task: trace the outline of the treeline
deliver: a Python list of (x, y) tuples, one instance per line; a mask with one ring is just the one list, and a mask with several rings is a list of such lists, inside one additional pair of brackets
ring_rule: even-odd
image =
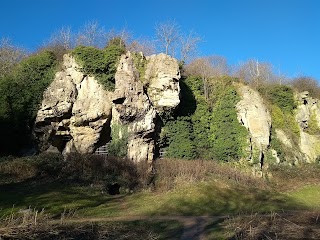
[[(165, 149), (168, 157), (191, 159), (199, 158), (216, 159), (227, 161), (236, 160), (245, 156), (244, 147), (247, 136), (247, 132), (237, 119), (235, 105), (239, 100), (235, 85), (238, 82), (249, 84), (260, 92), (270, 104), (273, 116), (277, 124), (287, 128), (292, 126), (290, 132), (296, 133), (292, 121), (293, 111), (296, 107), (292, 101), (294, 91), (308, 91), (312, 97), (320, 98), (320, 90), (316, 80), (309, 77), (299, 77), (295, 79), (289, 79), (284, 76), (277, 74), (271, 64), (250, 60), (235, 67), (230, 66), (225, 58), (220, 56), (209, 56), (201, 57), (197, 56), (197, 46), (202, 40), (195, 32), (184, 33), (178, 24), (173, 21), (168, 21), (156, 25), (154, 39), (142, 38), (134, 40), (128, 30), (113, 30), (107, 31), (96, 22), (87, 23), (77, 31), (73, 32), (70, 27), (64, 27), (54, 33), (46, 43), (33, 53), (29, 53), (22, 48), (16, 46), (6, 39), (2, 39), (0, 43), (0, 111), (1, 148), (0, 155), (21, 153), (23, 148), (29, 149), (33, 142), (32, 129), (36, 114), (42, 100), (42, 94), (52, 81), (60, 66), (63, 54), (70, 52), (76, 58), (85, 73), (93, 75), (109, 90), (114, 90), (114, 77), (119, 56), (127, 51), (142, 52), (147, 55), (159, 52), (164, 52), (179, 59), (183, 78), (180, 83), (181, 87), (181, 103), (174, 116), (161, 118), (164, 126), (158, 140), (159, 147)], [(274, 140), (274, 145), (279, 147), (279, 143)]]

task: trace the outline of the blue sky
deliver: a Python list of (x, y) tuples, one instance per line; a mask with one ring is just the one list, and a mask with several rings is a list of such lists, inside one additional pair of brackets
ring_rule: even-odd
[(30, 0), (26, 1), (16, 0), (3, 0), (1, 4), (0, 27), (0, 37), (10, 37), (14, 42), (31, 50), (35, 49), (48, 39), (52, 33), (63, 26), (70, 26), (74, 31), (89, 21), (96, 20), (107, 29), (115, 28), (120, 29), (125, 27), (132, 32), (136, 38), (144, 36), (154, 37), (156, 23), (163, 22), (173, 18), (181, 27), (186, 32), (192, 29), (202, 37), (203, 41), (200, 45), (200, 55), (221, 55), (227, 58), (230, 64), (235, 64), (253, 58), (270, 63), (281, 70), (281, 72), (291, 77), (302, 75), (312, 76), (320, 81), (320, 1), (316, 0), (184, 0), (124, 0), (120, 1), (96, 0), (85, 1), (81, 0)]

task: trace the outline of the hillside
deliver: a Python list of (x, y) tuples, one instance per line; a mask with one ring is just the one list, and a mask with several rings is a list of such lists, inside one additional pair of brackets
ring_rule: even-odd
[(62, 239), (70, 233), (75, 238), (119, 239), (119, 235), (126, 239), (181, 239), (186, 239), (188, 224), (193, 226), (195, 239), (203, 234), (209, 239), (267, 239), (276, 236), (292, 239), (319, 239), (319, 209), (320, 106), (317, 86), (312, 80), (305, 78), (289, 83), (269, 81), (259, 76), (249, 80), (243, 75), (232, 75), (211, 65), (206, 72), (207, 63), (196, 60), (187, 64), (163, 53), (146, 56), (142, 53), (128, 52), (121, 38), (111, 40), (104, 48), (81, 46), (62, 52), (50, 49), (45, 49), (23, 59), (0, 77), (0, 124), (2, 145), (0, 163), (0, 236), (11, 238), (16, 234), (24, 240), (29, 233), (35, 238), (44, 238), (43, 234), (47, 232)]
[[(224, 75), (214, 75), (204, 78), (200, 75), (188, 73), (189, 65), (179, 67), (177, 60), (163, 54), (146, 57), (142, 54), (128, 53), (119, 58), (124, 49), (114, 46), (101, 51), (92, 47), (78, 47), (70, 53), (64, 55), (63, 61), (58, 64), (60, 69), (53, 78), (54, 60), (44, 71), (51, 71), (51, 77), (47, 79), (48, 73), (39, 73), (38, 80), (30, 83), (30, 87), (41, 83), (41, 88), (36, 87), (36, 93), (27, 97), (19, 95), (12, 99), (4, 93), (2, 103), (4, 132), (9, 130), (5, 126), (7, 120), (9, 125), (16, 121), (14, 132), (23, 134), (30, 146), (30, 137), (35, 136), (33, 149), (41, 152), (47, 150), (60, 152), (67, 155), (73, 152), (84, 153), (93, 153), (102, 146), (106, 146), (111, 155), (122, 157), (126, 156), (134, 162), (146, 161), (150, 163), (159, 156), (160, 152), (170, 158), (197, 159), (211, 159), (230, 162), (235, 161), (262, 169), (274, 164), (297, 165), (304, 162), (316, 162), (319, 155), (320, 112), (317, 99), (309, 96), (307, 91), (302, 91), (289, 85), (265, 82), (257, 86), (246, 83), (243, 79)], [(17, 68), (17, 76), (26, 62), (30, 61), (35, 69), (28, 70), (37, 73), (38, 64), (43, 62), (43, 58), (53, 59), (54, 55), (47, 51), (26, 59)], [(4, 79), (2, 90), (6, 91), (6, 85), (13, 81)], [(24, 80), (19, 80), (14, 88), (21, 88)], [(27, 127), (20, 123), (26, 121)], [(15, 135), (11, 134), (12, 142)]]

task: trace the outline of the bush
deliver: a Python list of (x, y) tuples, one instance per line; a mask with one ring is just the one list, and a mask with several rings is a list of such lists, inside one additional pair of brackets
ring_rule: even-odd
[(42, 99), (44, 90), (46, 89), (53, 80), (57, 64), (55, 55), (49, 51), (42, 51), (23, 60), (15, 68), (11, 74), (1, 79), (0, 80), (0, 126), (2, 134), (1, 135), (1, 142), (6, 144), (2, 147), (8, 150), (8, 153), (16, 153), (23, 146), (31, 142), (31, 131), (36, 114)]
[(122, 157), (126, 157), (127, 155), (128, 141), (128, 127), (125, 125), (113, 124), (111, 128), (111, 140), (108, 146), (108, 154), (111, 156)]
[(213, 109), (212, 116), (210, 132), (210, 139), (212, 146), (213, 153), (216, 159), (224, 161), (238, 160), (245, 155), (243, 151), (245, 146), (247, 134), (247, 130), (240, 124), (237, 118), (237, 114), (235, 106), (239, 99), (236, 90), (231, 86), (226, 89), (224, 96), (222, 96), (216, 104), (215, 108)]
[(305, 132), (306, 132), (312, 135), (320, 135), (320, 129), (318, 125), (318, 122), (316, 118), (316, 115), (313, 111), (308, 122), (308, 126), (305, 130)]
[(49, 181), (73, 182), (80, 184), (94, 184), (107, 186), (110, 184), (118, 183), (121, 187), (131, 189), (138, 189), (146, 186), (149, 182), (148, 167), (147, 163), (136, 164), (126, 158), (108, 157), (96, 155), (82, 154), (69, 154), (66, 161), (61, 154), (43, 153), (34, 156), (10, 159), (1, 161), (0, 164), (0, 183), (13, 183), (31, 180), (42, 182)]
[(79, 46), (75, 48), (72, 52), (72, 54), (79, 63), (82, 68), (82, 71), (86, 74), (94, 76), (108, 91), (113, 91), (115, 84), (115, 79), (114, 79), (117, 67), (118, 62), (121, 56), (125, 51), (124, 47), (120, 47), (119, 45), (112, 44), (108, 44), (105, 49), (98, 49), (94, 47), (86, 46)]
[(166, 157), (172, 158), (191, 159), (195, 159), (196, 155), (195, 147), (193, 141), (193, 137), (192, 124), (188, 118), (180, 118), (175, 121), (169, 121), (163, 129), (162, 132), (163, 138), (168, 138), (168, 146), (166, 149)]
[(293, 110), (296, 109), (297, 105), (294, 99), (294, 96), (293, 89), (288, 86), (284, 85), (267, 85), (263, 87), (258, 89), (261, 94), (274, 105), (276, 105), (284, 112), (294, 113), (293, 112)]

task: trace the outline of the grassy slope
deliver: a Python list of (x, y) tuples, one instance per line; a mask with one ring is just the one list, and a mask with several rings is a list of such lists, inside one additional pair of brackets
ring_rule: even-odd
[(281, 193), (271, 190), (263, 190), (256, 188), (251, 188), (235, 184), (212, 180), (212, 181), (181, 185), (179, 188), (166, 192), (152, 192), (148, 191), (132, 194), (125, 194), (116, 196), (111, 196), (95, 188), (67, 185), (58, 182), (36, 185), (28, 185), (28, 183), (19, 183), (0, 187), (1, 215), (10, 213), (13, 207), (16, 210), (29, 208), (44, 209), (48, 212), (57, 216), (65, 211), (76, 211), (77, 216), (99, 216), (146, 215), (229, 215), (247, 212), (265, 212), (286, 210), (309, 209), (320, 209), (320, 205), (318, 200), (320, 196), (320, 185), (313, 185), (300, 188), (289, 192)]
[[(319, 169), (313, 166), (288, 170), (280, 169), (272, 172), (273, 177), (267, 183), (258, 178), (250, 177), (245, 177), (245, 173), (228, 166), (196, 161), (175, 161), (170, 173), (168, 166), (162, 166), (159, 171), (159, 177), (156, 183), (156, 187), (166, 182), (170, 183), (169, 190), (161, 188), (156, 191), (143, 190), (132, 194), (123, 194), (115, 196), (110, 196), (100, 187), (77, 184), (73, 181), (64, 181), (60, 179), (53, 180), (49, 178), (33, 176), (31, 169), (25, 180), (20, 174), (19, 181), (2, 181), (9, 175), (5, 172), (1, 172), (2, 182), (0, 186), (0, 216), (4, 216), (22, 209), (35, 209), (40, 210), (44, 208), (45, 212), (58, 219), (63, 215), (73, 218), (100, 217), (125, 216), (150, 216), (165, 215), (169, 216), (178, 215), (192, 216), (205, 215), (237, 215), (245, 214), (278, 212), (294, 210), (307, 211), (305, 210), (320, 211), (320, 205), (318, 200), (320, 196)], [(225, 236), (226, 222), (211, 222), (207, 227), (208, 236), (214, 232), (215, 237), (220, 232), (221, 236)], [(181, 234), (181, 224), (175, 227), (176, 234)], [(189, 174), (181, 174), (182, 169)], [(151, 226), (151, 230), (157, 226)], [(126, 225), (122, 226), (126, 230)]]

